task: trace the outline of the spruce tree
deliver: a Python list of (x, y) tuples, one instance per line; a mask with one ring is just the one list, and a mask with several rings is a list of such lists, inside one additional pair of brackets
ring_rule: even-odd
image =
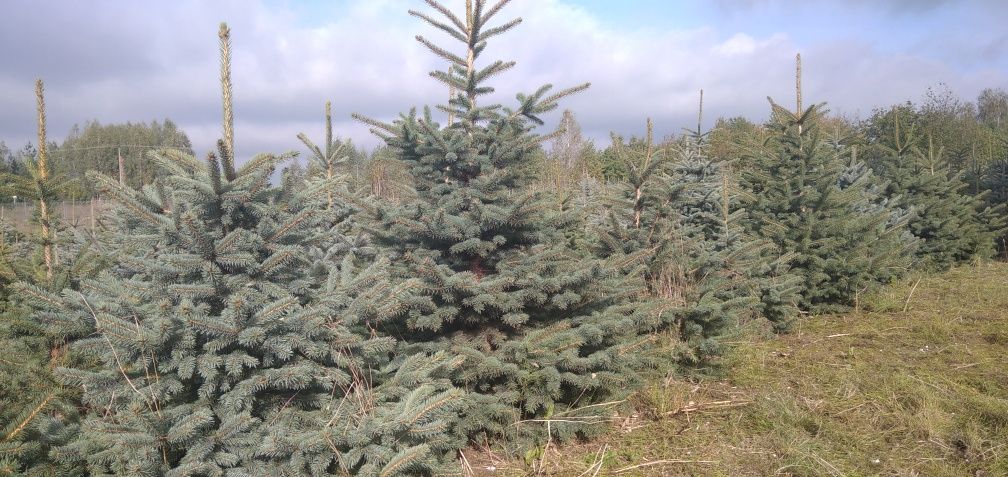
[[(763, 318), (767, 320), (775, 331), (784, 331), (788, 329), (796, 313), (800, 278), (789, 270), (790, 254), (766, 240), (746, 233), (744, 225), (749, 219), (733, 162), (729, 160), (719, 161), (709, 155), (709, 138), (713, 131), (701, 132), (702, 121), (698, 119), (697, 129), (687, 130), (679, 145), (676, 159), (665, 183), (666, 190), (678, 190), (670, 201), (685, 227), (694, 230), (690, 235), (693, 242), (702, 243), (716, 253), (714, 263), (720, 263), (722, 284), (717, 289), (735, 288), (735, 294), (742, 293), (754, 299), (754, 306), (733, 312), (741, 319)], [(702, 118), (702, 91), (698, 118)]]
[(869, 165), (876, 174), (887, 181), (884, 193), (912, 212), (907, 225), (911, 233), (920, 240), (915, 255), (926, 267), (942, 269), (977, 258), (987, 258), (993, 254), (995, 238), (1001, 226), (997, 211), (988, 208), (982, 198), (968, 193), (967, 184), (943, 162), (941, 150), (928, 141), (926, 149), (922, 150), (918, 145), (922, 142), (912, 127), (901, 127), (898, 108), (890, 113), (895, 116), (895, 126), (890, 136), (882, 138), (869, 149)]
[(892, 207), (882, 202), (873, 187), (876, 182), (868, 170), (857, 172), (823, 141), (819, 126), (823, 112), (821, 105), (814, 105), (796, 114), (770, 101), (773, 113), (768, 127), (770, 136), (764, 145), (742, 160), (747, 163), (740, 176), (740, 184), (745, 192), (745, 207), (751, 219), (745, 222), (750, 232), (767, 239), (791, 256), (790, 265), (804, 280), (800, 303), (802, 310), (827, 311), (855, 304), (859, 294), (900, 275), (909, 267), (909, 246), (900, 236), (905, 224), (892, 222)]
[[(268, 180), (284, 156), (260, 154), (239, 168), (235, 163), (230, 93), (229, 30), (221, 25), (225, 133), (218, 152), (201, 161), (179, 150), (162, 150), (151, 155), (163, 178), (136, 191), (107, 176), (93, 173), (88, 178), (118, 202), (114, 265), (95, 279), (84, 280), (80, 288), (55, 295), (32, 284), (21, 284), (17, 292), (30, 299), (36, 321), (73, 341), (73, 353), (101, 361), (100, 368), (69, 366), (56, 369), (62, 383), (82, 390), (87, 417), (74, 441), (53, 453), (64, 462), (85, 462), (90, 475), (386, 475), (435, 472), (459, 445), (446, 431), (462, 394), (441, 376), (458, 364), (444, 355), (394, 355), (395, 341), (373, 330), (401, 311), (415, 282), (388, 283), (385, 259), (363, 264), (350, 249), (322, 264), (323, 274), (309, 274), (309, 243), (320, 234), (317, 207), (289, 208), (276, 203), (277, 191)], [(325, 203), (332, 180), (307, 186), (297, 204)]]
[(419, 279), (421, 300), (404, 319), (385, 322), (378, 330), (402, 340), (401, 352), (449, 353), (464, 360), (451, 376), (453, 383), (469, 393), (455, 432), (466, 437), (484, 431), (496, 434), (547, 430), (554, 439), (589, 431), (604, 419), (604, 408), (586, 406), (626, 392), (637, 379), (637, 372), (644, 364), (652, 317), (634, 301), (644, 292), (638, 275), (623, 276), (621, 265), (588, 257), (574, 249), (565, 235), (577, 221), (569, 205), (559, 209), (541, 193), (530, 190), (532, 163), (544, 137), (534, 132), (542, 114), (555, 110), (560, 99), (589, 87), (585, 84), (556, 92), (547, 84), (529, 95), (517, 94), (518, 105), (512, 109), (485, 100), (494, 90), (487, 81), (515, 65), (509, 61), (481, 62), (487, 41), (518, 26), (520, 18), (493, 27), (490, 23), (509, 1), (489, 5), (482, 0), (469, 1), (464, 15), (457, 15), (434, 0), (427, 0), (436, 13), (410, 12), (462, 44), (461, 53), (442, 47), (420, 35), (416, 39), (450, 64), (447, 70), (431, 72), (431, 76), (457, 92), (447, 104), (436, 107), (455, 118), (447, 127), (438, 123), (430, 109), (404, 114), (391, 124), (361, 117), (412, 172), (416, 196), (398, 203), (358, 204), (368, 217), (375, 244), (390, 258), (398, 280)]
[(35, 92), (37, 101), (39, 150), (36, 157), (28, 158), (25, 176), (3, 176), (8, 192), (36, 202), (35, 213), (30, 220), (36, 233), (26, 234), (4, 230), (0, 242), (0, 347), (7, 351), (0, 361), (0, 475), (23, 473), (30, 475), (80, 475), (83, 469), (72, 464), (57, 462), (49, 456), (50, 449), (68, 441), (74, 432), (78, 414), (78, 392), (57, 382), (52, 373), (53, 367), (72, 363), (82, 365), (66, 352), (65, 337), (42, 327), (30, 314), (29, 304), (18, 290), (29, 285), (48, 294), (57, 294), (66, 289), (77, 289), (80, 279), (93, 273), (101, 264), (99, 258), (89, 252), (88, 237), (76, 233), (62, 222), (55, 212), (54, 201), (70, 186), (70, 181), (53, 171), (48, 149), (43, 82), (37, 79)]
[(372, 337), (367, 328), (396, 313), (409, 283), (394, 288), (383, 284), (385, 261), (361, 269), (350, 254), (333, 266), (321, 284), (305, 274), (305, 235), (312, 232), (314, 210), (291, 213), (273, 204), (268, 179), (280, 157), (260, 156), (236, 171), (212, 154), (203, 164), (174, 150), (153, 158), (165, 173), (165, 183), (135, 192), (102, 175), (91, 176), (138, 220), (119, 230), (121, 244), (113, 270), (85, 283), (81, 290), (53, 297), (30, 285), (21, 291), (35, 298), (39, 319), (75, 338), (74, 351), (100, 359), (105, 366), (98, 370), (67, 368), (58, 370), (63, 383), (81, 388), (90, 413), (76, 442), (60, 450), (62, 459), (86, 461), (91, 474), (142, 475), (200, 475), (228, 472), (234, 475), (323, 475), (343, 469), (347, 473), (378, 474), (386, 465), (436, 465), (433, 454), (447, 439), (429, 441), (458, 393), (429, 375), (444, 366), (444, 360), (433, 360), (433, 364), (390, 363), (387, 357), (395, 342), (387, 337)]
[[(988, 167), (988, 171), (986, 175), (986, 188), (989, 192), (986, 198), (988, 204), (998, 212), (1000, 212), (998, 219), (999, 223), (1005, 223), (1008, 219), (1008, 158), (1003, 158), (992, 161)], [(1008, 252), (1008, 230), (1002, 229), (1001, 233), (996, 238), (997, 246), (1000, 255), (1007, 256)]]
[(598, 250), (603, 256), (644, 254), (648, 287), (666, 313), (674, 317), (682, 341), (683, 361), (694, 364), (705, 363), (720, 352), (719, 338), (734, 331), (741, 322), (762, 316), (770, 320), (776, 329), (785, 329), (794, 312), (796, 278), (786, 273), (786, 264), (765, 241), (749, 239), (743, 232), (741, 222), (745, 220), (745, 212), (739, 208), (739, 198), (730, 191), (736, 188), (727, 163), (716, 163), (706, 156), (707, 135), (699, 129), (691, 131), (676, 143), (655, 146), (649, 119), (645, 139), (625, 145), (619, 137), (614, 138), (615, 151), (627, 173), (627, 181), (617, 184), (605, 226), (601, 231)]

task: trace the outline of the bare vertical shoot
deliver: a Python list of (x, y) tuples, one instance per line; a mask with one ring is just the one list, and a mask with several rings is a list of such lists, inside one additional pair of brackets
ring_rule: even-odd
[[(802, 77), (801, 64), (801, 56), (799, 52), (796, 56), (796, 116), (800, 118), (802, 114), (802, 86), (801, 81)], [(797, 128), (800, 134), (802, 130), (802, 125), (800, 121)]]
[(46, 124), (44, 93), (44, 87), (41, 79), (37, 79), (35, 91), (37, 100), (38, 122), (38, 148), (37, 181), (44, 186), (39, 188), (39, 221), (43, 246), (43, 256), (46, 269), (46, 278), (51, 281), (54, 275), (55, 249), (50, 208), (47, 198), (48, 191), (45, 185), (49, 176), (49, 168), (47, 155)]
[[(646, 140), (647, 146), (644, 165), (641, 169), (643, 172), (649, 168), (652, 161), (654, 152), (653, 143), (653, 125), (652, 120), (648, 117), (647, 122)], [(642, 190), (643, 182), (636, 184), (634, 195), (634, 222), (635, 228), (640, 228), (640, 224), (642, 211)]]
[(722, 213), (725, 233), (727, 234), (729, 226), (730, 188), (729, 190), (730, 185), (729, 181), (730, 167), (727, 163), (722, 168)]
[(236, 179), (234, 163), (234, 135), (232, 99), (230, 40), (230, 30), (226, 23), (221, 23), (219, 29), (220, 51), (221, 82), (223, 106), (223, 136), (225, 157), (221, 158), (226, 177), (230, 180)]
[[(331, 102), (327, 101), (325, 106), (326, 128), (326, 142), (324, 152), (325, 152), (326, 174), (327, 180), (331, 180), (334, 176), (334, 160), (332, 148), (332, 125)], [(332, 191), (330, 190), (327, 195), (328, 201), (328, 208), (332, 210), (334, 203), (334, 197)]]
[(703, 89), (700, 89), (699, 105), (698, 114), (698, 120), (696, 132), (697, 132), (697, 154), (699, 155), (701, 151), (701, 146), (699, 138), (700, 138), (702, 129), (703, 102)]
[(801, 115), (803, 110), (802, 109), (802, 85), (801, 56), (799, 52), (796, 56), (796, 114)]

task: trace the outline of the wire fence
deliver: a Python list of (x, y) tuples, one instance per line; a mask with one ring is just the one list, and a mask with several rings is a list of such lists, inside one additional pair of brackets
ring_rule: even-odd
[[(103, 217), (111, 207), (110, 202), (98, 195), (86, 200), (79, 200), (73, 199), (60, 201), (53, 204), (52, 210), (56, 211), (58, 218), (62, 223), (74, 227), (89, 227), (93, 229), (97, 228)], [(0, 203), (0, 222), (8, 224), (18, 231), (27, 232), (33, 227), (33, 219), (36, 209), (36, 203), (32, 201), (27, 201), (20, 199), (15, 202)]]

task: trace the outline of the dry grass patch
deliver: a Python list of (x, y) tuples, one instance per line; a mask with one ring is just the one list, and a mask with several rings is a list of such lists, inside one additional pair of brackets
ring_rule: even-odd
[(998, 263), (959, 268), (943, 274), (913, 277), (862, 300), (863, 310), (842, 315), (805, 318), (791, 334), (778, 338), (752, 336), (737, 341), (726, 359), (722, 377), (695, 380), (660, 380), (632, 397), (608, 437), (583, 444), (550, 447), (531, 462), (497, 457), (471, 450), (469, 458), (474, 475), (720, 475), (729, 476), (796, 475), (989, 476), (1008, 475), (1008, 264)]

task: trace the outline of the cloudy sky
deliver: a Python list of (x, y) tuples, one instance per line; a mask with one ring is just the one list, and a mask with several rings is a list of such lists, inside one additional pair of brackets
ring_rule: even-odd
[[(321, 138), (324, 101), (333, 100), (337, 133), (369, 147), (377, 144), (363, 126), (349, 119), (352, 111), (389, 120), (408, 108), (443, 101), (447, 92), (425, 74), (441, 63), (412, 39), (418, 32), (435, 39), (447, 38), (407, 14), (409, 8), (426, 9), (421, 0), (261, 0), (91, 1), (7, 0), (0, 9), (0, 140), (17, 149), (34, 136), (33, 79), (41, 76), (46, 82), (50, 137), (62, 139), (74, 124), (93, 119), (106, 123), (171, 118), (188, 133), (198, 152), (209, 150), (220, 133), (217, 26), (221, 20), (231, 24), (236, 120), (236, 148), (240, 158), (259, 152), (298, 149), (297, 132)], [(1008, 1), (885, 0), (709, 0), (679, 3), (666, 0), (515, 0), (500, 16), (523, 16), (522, 26), (491, 44), (483, 57), (518, 60), (518, 67), (496, 79), (499, 101), (512, 101), (516, 92), (529, 92), (545, 82), (565, 86), (591, 80), (593, 88), (562, 105), (574, 111), (588, 136), (604, 141), (609, 132), (640, 134), (646, 116), (654, 118), (658, 134), (671, 134), (694, 122), (698, 89), (704, 88), (707, 126), (718, 116), (742, 115), (761, 120), (767, 113), (766, 95), (791, 102), (795, 52), (802, 53), (806, 102), (826, 101), (834, 112), (865, 117), (876, 106), (921, 98), (927, 87), (943, 83), (960, 96), (972, 100), (985, 87), (1008, 88)], [(461, 7), (463, 0), (447, 0), (447, 6)]]

